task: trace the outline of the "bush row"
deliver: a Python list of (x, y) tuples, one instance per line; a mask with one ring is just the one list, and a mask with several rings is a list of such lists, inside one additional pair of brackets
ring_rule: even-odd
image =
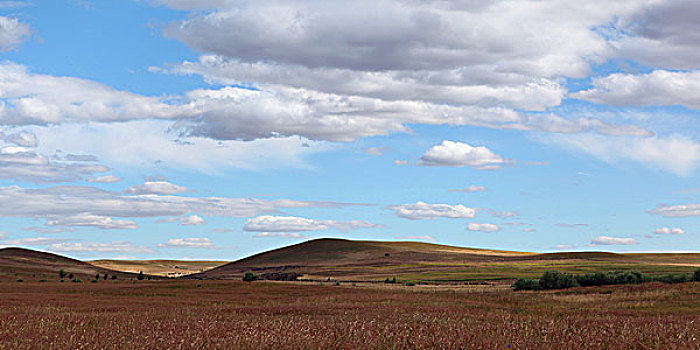
[(511, 286), (515, 290), (541, 290), (562, 289), (579, 286), (592, 286), (641, 283), (656, 281), (668, 283), (678, 283), (690, 281), (700, 281), (700, 269), (698, 269), (692, 274), (669, 274), (657, 276), (645, 275), (639, 272), (634, 271), (630, 272), (600, 272), (585, 274), (578, 274), (564, 273), (556, 271), (546, 271), (540, 279), (519, 279)]

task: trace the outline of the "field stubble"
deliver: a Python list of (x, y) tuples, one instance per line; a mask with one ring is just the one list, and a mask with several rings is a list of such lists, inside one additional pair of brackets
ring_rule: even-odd
[(544, 292), (514, 292), (502, 287), (457, 287), (349, 285), (222, 281), (144, 281), (135, 283), (123, 281), (91, 283), (0, 283), (0, 349), (359, 349), (549, 349), (700, 349), (700, 283), (667, 284), (653, 283)]

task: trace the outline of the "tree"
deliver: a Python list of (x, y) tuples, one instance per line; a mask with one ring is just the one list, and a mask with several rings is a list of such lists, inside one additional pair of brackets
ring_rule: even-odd
[(142, 280), (144, 279), (144, 275), (142, 271), (140, 271), (137, 278), (138, 280)]
[(695, 281), (700, 281), (700, 268), (698, 268), (693, 274), (692, 280)]
[(100, 274), (98, 273), (96, 273), (95, 277), (95, 281), (99, 280), (100, 278)]
[(106, 273), (104, 273), (103, 278), (103, 280), (107, 280), (108, 278), (108, 274)]
[(64, 279), (66, 276), (67, 274), (62, 268), (59, 272), (59, 277), (60, 279)]

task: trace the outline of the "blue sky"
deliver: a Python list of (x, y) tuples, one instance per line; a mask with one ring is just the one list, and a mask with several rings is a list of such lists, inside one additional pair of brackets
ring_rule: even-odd
[(0, 244), (45, 250), (80, 258), (147, 258), (236, 259), (258, 252), (319, 237), (384, 240), (413, 240), (471, 247), (527, 251), (594, 250), (621, 252), (656, 251), (698, 251), (700, 227), (700, 72), (696, 14), (700, 9), (693, 1), (592, 1), (585, 9), (568, 1), (422, 2), (391, 1), (245, 1), (223, 0), (67, 1), (0, 1)]

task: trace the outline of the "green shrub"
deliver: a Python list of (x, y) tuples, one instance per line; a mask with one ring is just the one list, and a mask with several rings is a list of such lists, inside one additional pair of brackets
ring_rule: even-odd
[(700, 281), (700, 268), (698, 268), (698, 269), (694, 271), (692, 279), (694, 281)]
[(144, 275), (142, 271), (140, 271), (137, 277), (138, 280), (140, 281), (144, 279)]
[(394, 277), (391, 279), (387, 277), (384, 282), (384, 283), (391, 284), (397, 283), (396, 277)]
[(243, 281), (250, 282), (254, 281), (258, 279), (258, 276), (251, 272), (247, 272), (243, 275), (245, 276), (242, 278)]
[(571, 274), (567, 273), (563, 273), (556, 271), (546, 271), (542, 276), (539, 282), (540, 288), (545, 290), (554, 289), (561, 289), (579, 286), (575, 276)]
[(59, 272), (59, 279), (64, 279), (66, 276), (67, 274), (62, 268)]
[(18, 282), (23, 282), (23, 279), (22, 278), (18, 278), (17, 281)]
[(511, 287), (516, 291), (523, 290), (538, 290), (540, 289), (539, 282), (538, 280), (520, 278), (514, 282)]

